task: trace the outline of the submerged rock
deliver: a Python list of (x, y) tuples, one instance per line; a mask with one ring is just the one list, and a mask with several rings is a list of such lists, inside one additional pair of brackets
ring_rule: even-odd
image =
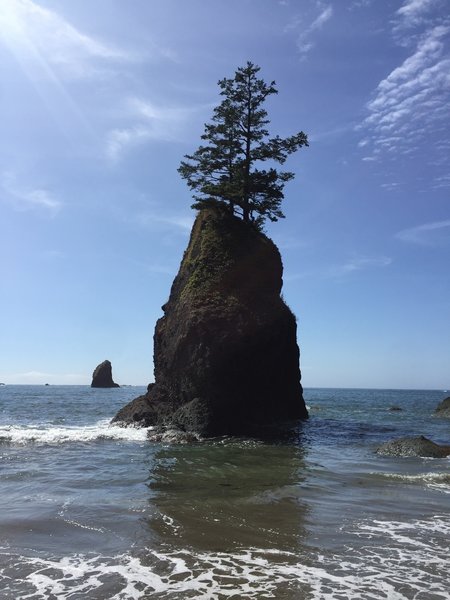
[(105, 360), (100, 364), (96, 367), (93, 373), (91, 387), (104, 388), (112, 388), (121, 387), (113, 381), (112, 374), (112, 366), (110, 360)]
[(450, 446), (441, 446), (422, 436), (416, 437), (407, 437), (389, 441), (382, 444), (377, 448), (376, 453), (381, 455), (403, 457), (420, 457), (441, 458), (450, 455)]
[(450, 397), (447, 397), (447, 398), (440, 402), (440, 403), (435, 410), (435, 415), (441, 417), (446, 418), (450, 418)]
[(112, 421), (134, 424), (140, 423), (144, 426), (163, 423), (206, 436), (214, 435), (251, 433), (260, 425), (307, 417), (300, 381), (299, 351), (296, 339), (296, 319), (280, 296), (282, 284), (282, 263), (278, 249), (271, 240), (248, 224), (221, 209), (204, 209), (198, 215), (178, 273), (173, 283), (169, 299), (163, 307), (164, 315), (155, 325), (154, 344), (155, 383), (145, 395), (134, 400), (120, 411)]

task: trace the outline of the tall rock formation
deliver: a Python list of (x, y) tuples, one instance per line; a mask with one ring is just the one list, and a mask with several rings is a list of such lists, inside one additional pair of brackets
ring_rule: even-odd
[(121, 386), (113, 381), (112, 374), (112, 366), (110, 360), (105, 360), (100, 364), (96, 367), (93, 373), (91, 387), (104, 388), (114, 388)]
[(155, 384), (149, 386), (147, 394), (136, 399), (120, 410), (113, 421), (143, 425), (166, 424), (205, 435), (252, 433), (257, 427), (282, 421), (307, 417), (300, 381), (299, 354), (296, 338), (296, 319), (280, 296), (282, 284), (282, 263), (278, 249), (271, 240), (248, 224), (219, 208), (203, 209), (197, 217), (178, 273), (172, 285), (169, 301), (163, 306), (164, 316), (157, 321), (154, 337)]

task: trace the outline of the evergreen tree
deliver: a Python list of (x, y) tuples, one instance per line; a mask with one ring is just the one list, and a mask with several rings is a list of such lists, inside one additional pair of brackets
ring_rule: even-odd
[(263, 107), (265, 101), (270, 95), (278, 93), (273, 80), (269, 85), (257, 77), (260, 68), (248, 61), (246, 67), (238, 68), (233, 79), (224, 78), (218, 82), (224, 100), (214, 109), (211, 123), (205, 125), (204, 133), (201, 137), (206, 143), (198, 148), (194, 154), (185, 156), (178, 170), (187, 183), (190, 189), (195, 191), (193, 208), (201, 208), (212, 202), (228, 205), (232, 212), (240, 214), (245, 221), (252, 221), (260, 228), (266, 217), (273, 222), (284, 216), (281, 210), (281, 203), (284, 197), (283, 191), (285, 183), (294, 177), (294, 173), (278, 171), (274, 166), (267, 169), (257, 168), (265, 161), (283, 164), (288, 156), (303, 146), (308, 146), (307, 135), (302, 132), (283, 139), (278, 136), (270, 138), (266, 127), (269, 123), (267, 111)]

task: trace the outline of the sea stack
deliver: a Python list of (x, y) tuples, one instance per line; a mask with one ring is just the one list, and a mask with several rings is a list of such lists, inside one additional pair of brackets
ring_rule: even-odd
[(440, 403), (437, 407), (435, 411), (435, 415), (441, 417), (446, 418), (450, 418), (450, 397), (448, 397), (443, 400)]
[(137, 398), (120, 410), (112, 421), (145, 426), (160, 424), (205, 436), (239, 434), (251, 434), (261, 427), (308, 417), (300, 382), (299, 351), (296, 338), (296, 319), (281, 297), (283, 267), (280, 254), (275, 244), (252, 225), (243, 221), (220, 207), (200, 210), (193, 226), (189, 243), (171, 290), (168, 302), (163, 306), (164, 316), (157, 321), (154, 337), (154, 368), (155, 382), (144, 396)]
[(100, 364), (96, 367), (93, 373), (91, 387), (100, 388), (116, 388), (121, 386), (113, 381), (112, 374), (112, 366), (110, 360), (105, 360)]

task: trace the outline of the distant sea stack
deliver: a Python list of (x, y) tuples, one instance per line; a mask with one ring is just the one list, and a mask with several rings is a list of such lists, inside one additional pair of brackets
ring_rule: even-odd
[(450, 397), (448, 397), (443, 400), (440, 403), (437, 407), (435, 411), (435, 415), (441, 417), (446, 418), (450, 418)]
[(189, 243), (171, 290), (168, 302), (163, 306), (164, 316), (157, 321), (154, 337), (155, 382), (144, 396), (137, 398), (120, 410), (112, 421), (145, 426), (160, 424), (203, 435), (250, 434), (258, 427), (289, 420), (307, 418), (300, 380), (299, 351), (296, 339), (296, 319), (280, 296), (283, 270), (279, 251), (272, 241), (249, 224), (218, 207), (200, 210), (193, 227)]
[(121, 386), (113, 381), (112, 374), (112, 366), (110, 360), (105, 360), (100, 364), (96, 367), (93, 373), (91, 387), (100, 388), (116, 388)]

